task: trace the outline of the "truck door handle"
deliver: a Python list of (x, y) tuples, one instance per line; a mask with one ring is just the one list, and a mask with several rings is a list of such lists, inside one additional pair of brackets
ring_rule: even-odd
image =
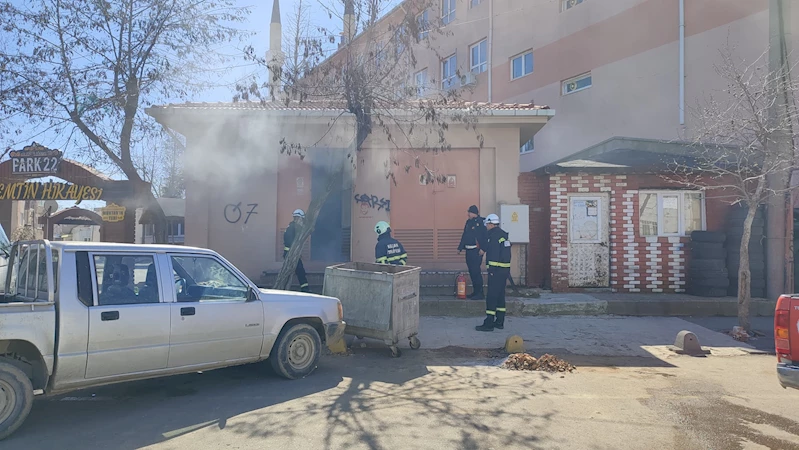
[(108, 311), (104, 312), (101, 312), (101, 320), (104, 321), (111, 321), (118, 320), (119, 318), (119, 311)]
[(181, 316), (194, 316), (195, 314), (195, 308), (193, 307), (181, 307), (180, 312)]

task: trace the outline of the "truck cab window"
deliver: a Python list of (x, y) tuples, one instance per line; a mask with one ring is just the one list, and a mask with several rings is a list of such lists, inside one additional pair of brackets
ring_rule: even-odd
[(91, 266), (90, 268), (88, 253), (84, 251), (76, 252), (76, 265), (77, 279), (78, 299), (87, 307), (93, 306), (94, 302), (93, 298), (91, 274)]
[(175, 280), (177, 299), (180, 302), (240, 301), (246, 301), (248, 294), (248, 286), (243, 282), (227, 268), (215, 259), (207, 257), (185, 256), (172, 256), (173, 273)]
[(160, 303), (157, 272), (153, 255), (94, 255), (94, 262), (98, 299), (98, 305), (102, 306), (107, 305), (134, 304)]
[(13, 248), (13, 253), (8, 262), (8, 271), (10, 271), (8, 291), (5, 297), (18, 301), (48, 301), (48, 272), (46, 248), (44, 244), (21, 244)]

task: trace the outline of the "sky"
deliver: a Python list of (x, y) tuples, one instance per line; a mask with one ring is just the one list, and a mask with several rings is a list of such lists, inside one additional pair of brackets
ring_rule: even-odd
[[(264, 55), (269, 47), (269, 27), (271, 20), (272, 0), (262, 0), (258, 3), (251, 0), (237, 0), (238, 7), (250, 7), (251, 13), (248, 23), (242, 25), (243, 29), (255, 33), (249, 41), (260, 55)], [(339, 34), (343, 28), (340, 17), (342, 11), (341, 0), (302, 0), (305, 5), (309, 5), (311, 13), (309, 18), (312, 28), (321, 27), (332, 33)], [(226, 84), (230, 87), (221, 87), (210, 90), (194, 100), (207, 102), (224, 101), (230, 101), (233, 95), (232, 88), (236, 83), (255, 75), (260, 75), (263, 80), (263, 71), (254, 65), (245, 63), (244, 67), (238, 67), (226, 73), (220, 84)], [(280, 0), (280, 7), (284, 34), (286, 34), (287, 25), (300, 0)], [(401, 2), (401, 0), (388, 0), (384, 3), (382, 14), (386, 13)], [(331, 18), (326, 8), (334, 7), (338, 14)], [(225, 51), (236, 51), (241, 49), (232, 48)]]
[[(226, 67), (220, 67), (218, 71), (219, 75), (214, 81), (218, 86), (192, 96), (184, 100), (195, 102), (231, 102), (235, 92), (235, 85), (256, 76), (262, 82), (265, 78), (264, 70), (253, 63), (239, 59), (232, 62)], [(242, 29), (253, 33), (246, 42), (239, 43), (235, 46), (230, 45), (219, 49), (227, 55), (239, 55), (247, 44), (252, 45), (260, 55), (264, 55), (269, 47), (269, 31), (272, 9), (272, 0), (236, 0), (237, 6), (250, 8), (249, 20), (239, 25)], [(332, 6), (339, 11), (343, 10), (340, 0), (280, 0), (281, 15), (285, 34), (286, 26), (299, 1), (310, 6), (309, 20), (313, 28), (322, 27), (336, 34), (342, 30), (341, 19), (334, 14), (332, 18), (324, 6)], [(70, 147), (61, 147), (63, 140), (51, 133), (39, 134), (35, 128), (28, 127), (15, 147), (17, 150), (34, 140), (46, 146), (61, 149), (66, 157), (81, 160), (70, 154)], [(104, 206), (104, 202), (82, 202), (80, 206), (88, 209)], [(400, 0), (389, 0), (386, 5), (385, 13), (401, 1)], [(60, 209), (74, 206), (74, 202), (62, 200), (59, 204)], [(11, 143), (0, 138), (0, 147), (4, 148)], [(115, 178), (121, 178), (120, 175), (109, 174)], [(182, 101), (175, 98), (175, 102)]]

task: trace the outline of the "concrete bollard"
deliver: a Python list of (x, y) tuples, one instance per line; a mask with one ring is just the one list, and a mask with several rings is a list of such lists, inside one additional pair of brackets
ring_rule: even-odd
[(524, 341), (520, 336), (516, 335), (512, 335), (506, 339), (504, 348), (506, 352), (511, 353), (524, 353), (525, 351)]
[(710, 354), (710, 350), (704, 350), (699, 343), (697, 336), (693, 333), (686, 330), (682, 330), (677, 335), (674, 346), (671, 347), (673, 351), (679, 354), (684, 354), (696, 356)]

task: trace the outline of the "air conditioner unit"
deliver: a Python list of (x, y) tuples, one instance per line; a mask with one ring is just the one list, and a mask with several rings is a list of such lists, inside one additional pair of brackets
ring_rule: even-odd
[(473, 72), (469, 72), (461, 76), (461, 85), (464, 86), (475, 85), (477, 82), (477, 77)]

